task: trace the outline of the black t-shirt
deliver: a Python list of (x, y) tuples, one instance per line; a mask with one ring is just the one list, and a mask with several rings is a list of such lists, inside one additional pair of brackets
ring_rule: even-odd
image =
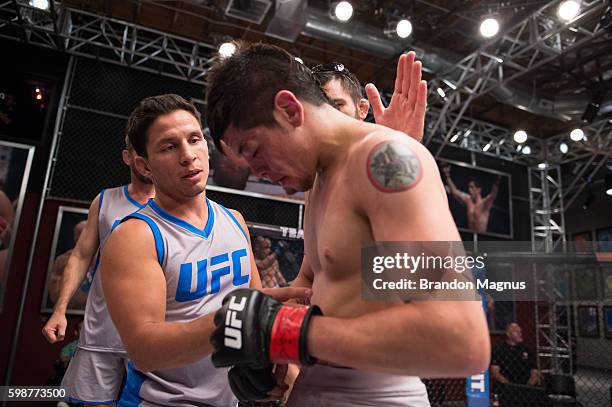
[(511, 345), (504, 343), (495, 347), (493, 351), (491, 365), (496, 365), (500, 367), (500, 373), (512, 383), (523, 384), (527, 384), (532, 369), (536, 369), (534, 357), (527, 347), (521, 344)]

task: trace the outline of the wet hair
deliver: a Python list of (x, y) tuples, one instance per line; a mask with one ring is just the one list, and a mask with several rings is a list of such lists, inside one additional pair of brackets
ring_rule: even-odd
[(222, 151), (220, 140), (230, 125), (242, 129), (249, 129), (259, 126), (274, 127), (276, 122), (273, 116), (275, 95), (282, 90), (289, 90), (301, 101), (319, 106), (329, 101), (320, 88), (312, 72), (289, 53), (281, 48), (273, 45), (259, 43), (253, 44), (235, 41), (236, 51), (232, 56), (223, 58), (219, 56), (208, 74), (208, 84), (206, 92), (206, 118), (211, 135), (216, 147)]
[(147, 157), (146, 146), (148, 139), (148, 131), (150, 127), (157, 118), (163, 115), (171, 113), (178, 110), (184, 110), (192, 114), (201, 126), (201, 121), (200, 114), (193, 104), (176, 94), (164, 94), (143, 99), (133, 111), (128, 119), (126, 130), (126, 149), (132, 148), (139, 155), (143, 157)]
[(322, 88), (324, 86), (334, 79), (338, 79), (342, 87), (350, 96), (356, 106), (359, 106), (359, 102), (364, 96), (362, 87), (356, 76), (350, 72), (347, 71), (343, 72), (322, 72), (314, 73)]

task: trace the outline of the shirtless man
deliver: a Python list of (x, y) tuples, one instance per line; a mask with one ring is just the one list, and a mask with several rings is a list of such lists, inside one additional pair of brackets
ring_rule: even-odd
[[(237, 290), (228, 295), (215, 319), (217, 328), (211, 340), (214, 347), (213, 360), (216, 366), (258, 366), (271, 361), (277, 363), (297, 362), (303, 365), (288, 402), (289, 406), (319, 405), (323, 402), (336, 406), (352, 406), (358, 404), (394, 406), (428, 406), (425, 388), (416, 376), (439, 377), (466, 376), (484, 371), (488, 364), (490, 347), (485, 318), (479, 302), (471, 301), (364, 301), (361, 296), (360, 248), (363, 241), (459, 241), (460, 237), (454, 224), (435, 162), (429, 152), (417, 141), (391, 129), (353, 119), (330, 106), (314, 81), (313, 74), (279, 47), (259, 44), (240, 47), (233, 56), (219, 61), (210, 72), (207, 93), (207, 119), (215, 145), (233, 159), (246, 162), (255, 174), (299, 191), (310, 190), (305, 217), (305, 256), (297, 281), (313, 290), (310, 309), (287, 307), (260, 293), (247, 289)], [(351, 369), (314, 364), (317, 360)], [(384, 157), (395, 156), (394, 161), (385, 161)]]
[(486, 197), (482, 198), (482, 185), (474, 176), (468, 179), (468, 193), (459, 190), (452, 180), (450, 166), (447, 166), (443, 168), (447, 184), (453, 196), (461, 203), (466, 206), (468, 223), (469, 228), (479, 233), (483, 233), (487, 232), (488, 223), (491, 209), (496, 198), (499, 188), (500, 177), (498, 176), (492, 187), (490, 192)]
[[(49, 296), (52, 303), (56, 303), (60, 294), (64, 272), (70, 256), (74, 249), (71, 249), (58, 256), (55, 260), (47, 282)], [(82, 287), (73, 296), (68, 305), (68, 308), (73, 308), (82, 309), (85, 305), (88, 292)], [(82, 233), (86, 226), (87, 222), (86, 220), (76, 223), (73, 229), (74, 245), (76, 245)]]

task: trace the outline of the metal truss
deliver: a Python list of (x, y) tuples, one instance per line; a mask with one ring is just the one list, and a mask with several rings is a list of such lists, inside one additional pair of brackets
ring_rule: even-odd
[(217, 50), (214, 44), (196, 41), (165, 33), (122, 21), (70, 8), (66, 8), (56, 2), (51, 2), (52, 6), (49, 12), (36, 9), (21, 1), (12, 0), (0, 3), (0, 37), (26, 41), (40, 46), (62, 50), (72, 54), (96, 59), (199, 84), (204, 84), (206, 74), (212, 63)]
[[(565, 370), (571, 371), (571, 334), (569, 324), (560, 321), (569, 321), (569, 304), (563, 293), (554, 285), (559, 279), (561, 274), (556, 265), (551, 264), (533, 265), (533, 271), (536, 287), (534, 306), (536, 331), (536, 349), (538, 368), (545, 373), (561, 373)], [(565, 250), (564, 204), (562, 186), (561, 170), (559, 166), (528, 167), (528, 174), (532, 236), (532, 251), (537, 252), (551, 253)]]
[(438, 87), (445, 92), (444, 102), (439, 119), (433, 125), (432, 132), (425, 140), (426, 145), (430, 144), (432, 135), (436, 134), (442, 126), (442, 119), (455, 112), (455, 118), (444, 136), (444, 141), (434, 154), (438, 156), (455, 131), (467, 108), (473, 100), (528, 73), (549, 63), (563, 55), (588, 43), (605, 33), (599, 22), (591, 22), (595, 17), (599, 17), (606, 9), (608, 1), (602, 0), (582, 1), (582, 13), (569, 22), (561, 23), (555, 14), (559, 1), (550, 2), (509, 29), (495, 40), (489, 42), (457, 63), (453, 69), (443, 73), (429, 84), (430, 104), (438, 103), (440, 97), (436, 94)]

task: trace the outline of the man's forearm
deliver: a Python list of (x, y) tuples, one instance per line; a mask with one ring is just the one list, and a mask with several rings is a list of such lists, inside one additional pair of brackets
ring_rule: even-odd
[(130, 357), (140, 371), (147, 372), (155, 370), (181, 367), (195, 362), (211, 354), (212, 348), (209, 339), (214, 328), (213, 322), (214, 314), (210, 314), (190, 322), (152, 322), (144, 325), (135, 331), (124, 333), (120, 332), (128, 351)]
[(313, 318), (308, 333), (308, 351), (315, 357), (336, 364), (360, 369), (427, 377), (462, 377), (484, 371), (488, 365), (490, 344), (483, 313), (478, 303), (439, 301), (434, 306), (418, 307), (411, 303), (350, 319), (319, 317)]
[(63, 273), (60, 292), (58, 299), (54, 307), (54, 312), (60, 312), (65, 313), (70, 301), (86, 275), (91, 259), (86, 259), (82, 257), (74, 255), (71, 255), (69, 258)]
[(491, 375), (493, 378), (495, 380), (503, 384), (506, 384), (510, 382), (501, 372), (494, 370), (496, 369), (491, 369)]

